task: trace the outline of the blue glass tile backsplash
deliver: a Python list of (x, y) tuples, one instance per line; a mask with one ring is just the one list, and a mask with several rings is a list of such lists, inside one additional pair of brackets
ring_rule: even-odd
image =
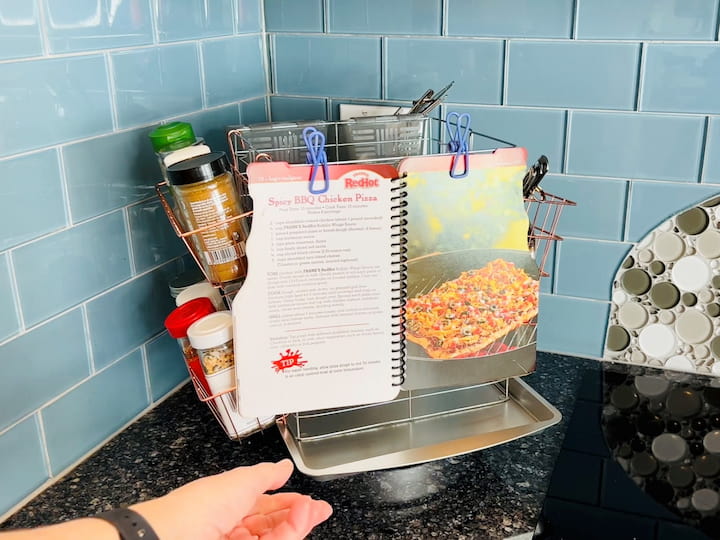
[(154, 187), (162, 178), (147, 134), (162, 121), (187, 120), (213, 149), (227, 151), (225, 128), (229, 125), (266, 120), (268, 93), (262, 0), (119, 0), (111, 2), (67, 2), (63, 0), (0, 0), (0, 305), (0, 364), (4, 367), (0, 387), (0, 520), (32, 491), (55, 478), (150, 405), (187, 380), (187, 369), (175, 341), (164, 332), (163, 320), (175, 305), (167, 287), (169, 278), (192, 264), (156, 198)]
[[(543, 182), (547, 191), (579, 202), (565, 211), (559, 230), (566, 240), (551, 252), (552, 277), (543, 279), (538, 346), (543, 350), (600, 358), (609, 308), (608, 285), (625, 251), (668, 216), (720, 191), (720, 47), (717, 34), (718, 0), (545, 0), (352, 0), (125, 0), (77, 4), (58, 0), (0, 1), (0, 329), (0, 363), (7, 364), (18, 348), (28, 349), (30, 372), (9, 369), (0, 385), (0, 519), (33, 490), (52, 479), (186, 378), (183, 364), (161, 322), (173, 305), (167, 289), (167, 278), (188, 263), (182, 245), (168, 228), (152, 192), (160, 174), (146, 136), (158, 122), (188, 120), (214, 149), (227, 150), (224, 126), (273, 120), (336, 118), (339, 103), (408, 104), (427, 89), (455, 82), (438, 114), (454, 110), (471, 113), (475, 130), (528, 148), (531, 161), (547, 154), (552, 174)], [(41, 372), (59, 374), (27, 391), (26, 378)], [(44, 350), (68, 335), (75, 337), (62, 351)], [(492, 148), (494, 143), (475, 141), (476, 148)]]

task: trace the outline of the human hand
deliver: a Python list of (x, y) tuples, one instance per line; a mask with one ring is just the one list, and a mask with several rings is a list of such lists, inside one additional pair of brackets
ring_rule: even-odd
[(314, 527), (328, 518), (333, 510), (327, 502), (296, 493), (281, 493), (267, 494), (266, 491), (280, 488), (286, 483), (293, 471), (293, 463), (287, 459), (276, 463), (262, 463), (249, 467), (240, 467), (227, 472), (193, 481), (157, 499), (138, 504), (130, 507), (145, 517), (161, 540), (187, 539), (192, 540), (255, 540), (294, 540), (304, 538)]

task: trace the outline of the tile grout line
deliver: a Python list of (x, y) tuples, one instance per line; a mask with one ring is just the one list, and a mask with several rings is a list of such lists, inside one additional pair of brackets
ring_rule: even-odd
[(322, 34), (330, 34), (330, 17), (329, 0), (323, 0), (321, 5), (322, 13)]
[(160, 45), (159, 32), (158, 20), (159, 14), (159, 8), (158, 6), (159, 0), (149, 0), (151, 13), (150, 14), (152, 37), (153, 41), (153, 45)]
[[(647, 56), (647, 46), (645, 42), (640, 42), (640, 52), (637, 79), (637, 86), (635, 100), (635, 106), (634, 108), (636, 112), (641, 113), (641, 108), (644, 95), (644, 83), (646, 70)], [(664, 113), (655, 113), (659, 115)]]
[(106, 295), (131, 282), (141, 278), (152, 272), (156, 271), (165, 266), (172, 264), (182, 259), (184, 255), (181, 255), (150, 268), (142, 272), (128, 278), (100, 292), (93, 296), (82, 301), (31, 326), (26, 328), (22, 331), (0, 342), (0, 347), (5, 345), (14, 340), (54, 321), (85, 304), (92, 302)]
[(710, 118), (706, 117), (703, 127), (703, 134), (702, 141), (700, 147), (699, 162), (697, 182), (702, 185), (707, 185), (707, 183), (703, 184), (702, 180), (704, 175), (705, 165), (705, 159), (708, 141), (710, 134), (710, 130), (709, 119)]
[(572, 25), (570, 34), (571, 36), (570, 40), (577, 40), (577, 31), (579, 19), (579, 0), (573, 0), (572, 16), (571, 25)]
[(388, 82), (388, 78), (387, 74), (388, 64), (387, 38), (383, 37), (380, 40), (380, 89), (380, 101), (387, 101), (388, 90), (387, 88)]
[[(73, 227), (72, 207), (70, 201), (70, 197), (68, 179), (65, 164), (64, 151), (62, 147), (60, 147), (55, 149), (56, 159), (59, 169), (60, 182), (64, 201), (63, 200), (66, 219), (65, 226), (62, 230), (66, 230), (69, 228)], [(51, 231), (51, 234), (58, 231)], [(18, 245), (14, 247), (22, 246), (23, 244)], [(32, 242), (34, 239), (27, 242)]]
[[(16, 315), (20, 326), (19, 332), (4, 341), (6, 342), (10, 341), (28, 332), (22, 308), (20, 296), (19, 287), (15, 270), (15, 264), (13, 258), (13, 251), (9, 250), (7, 253), (7, 264), (15, 308)], [(0, 345), (3, 343), (1, 340)]]
[(94, 353), (92, 345), (91, 331), (87, 309), (87, 301), (80, 306), (83, 323), (83, 329), (85, 333), (85, 340), (86, 350), (88, 357), (89, 372), (93, 374), (97, 372), (94, 359)]
[(442, 0), (441, 7), (441, 23), (440, 36), (444, 37), (448, 36), (449, 26), (449, 9), (448, 0)]
[(57, 149), (98, 139), (110, 136), (153, 127), (159, 123), (173, 121), (191, 115), (218, 110), (222, 108), (249, 102), (264, 96), (255, 96), (252, 97), (211, 106), (206, 109), (199, 109), (179, 114), (175, 114), (145, 123), (117, 129), (118, 130), (73, 139), (35, 148), (27, 149), (6, 155), (0, 155), (0, 162), (13, 160), (13, 159), (43, 152), (52, 149)]
[(508, 95), (509, 87), (508, 89), (509, 75), (509, 59), (510, 47), (511, 39), (503, 40), (503, 66), (500, 101), (502, 106), (506, 106), (508, 101)]
[(571, 138), (571, 129), (570, 129), (572, 118), (572, 110), (566, 110), (565, 113), (564, 139), (563, 144), (563, 156), (562, 171), (564, 174), (568, 174), (570, 152), (569, 150)]
[(48, 57), (51, 53), (49, 39), (47, 32), (47, 23), (45, 10), (46, 4), (46, 0), (38, 0), (36, 5), (38, 10), (38, 15), (40, 30), (42, 57)]
[(110, 101), (111, 116), (113, 132), (117, 132), (119, 128), (119, 122), (116, 87), (114, 73), (114, 63), (109, 52), (105, 52), (104, 55), (105, 65), (107, 72), (108, 89)]
[(137, 268), (135, 258), (134, 249), (134, 245), (133, 241), (129, 215), (128, 208), (124, 207), (122, 210), (123, 214), (124, 228), (125, 226), (127, 247), (131, 272), (131, 276), (137, 275)]
[(42, 410), (38, 409), (37, 411), (36, 422), (38, 429), (43, 455), (43, 459), (45, 463), (46, 469), (47, 474), (49, 479), (53, 478), (51, 463), (45, 430), (44, 421), (42, 414)]
[(140, 348), (141, 353), (141, 357), (143, 368), (143, 372), (145, 384), (146, 395), (147, 403), (151, 404), (153, 401), (150, 376), (149, 371), (149, 358), (147, 352), (147, 347), (148, 341), (143, 344)]
[(198, 61), (199, 75), (200, 84), (201, 100), (201, 104), (202, 110), (206, 110), (208, 105), (207, 87), (205, 77), (205, 70), (203, 49), (204, 49), (201, 41), (196, 41), (196, 53)]

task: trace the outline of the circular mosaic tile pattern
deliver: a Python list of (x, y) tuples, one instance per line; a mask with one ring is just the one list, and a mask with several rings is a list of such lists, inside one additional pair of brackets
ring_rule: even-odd
[(605, 438), (614, 458), (638, 486), (659, 503), (682, 518), (686, 522), (700, 529), (714, 538), (720, 537), (720, 381), (716, 378), (677, 373), (640, 366), (623, 366), (608, 364), (604, 369), (604, 402), (602, 421)]
[(606, 343), (605, 358), (615, 361), (689, 372), (720, 375), (720, 230), (720, 198), (716, 197), (667, 220), (640, 242), (623, 262), (614, 280), (610, 320)]

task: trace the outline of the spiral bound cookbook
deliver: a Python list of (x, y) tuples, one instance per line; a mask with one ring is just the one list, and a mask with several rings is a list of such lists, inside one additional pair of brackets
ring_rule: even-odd
[(405, 224), (404, 183), (392, 165), (292, 165), (282, 162), (254, 162), (247, 169), (249, 191), (254, 209), (251, 231), (247, 241), (248, 275), (233, 302), (234, 336), (239, 414), (250, 417), (375, 403), (396, 398), (404, 375), (403, 323), (405, 280)]

